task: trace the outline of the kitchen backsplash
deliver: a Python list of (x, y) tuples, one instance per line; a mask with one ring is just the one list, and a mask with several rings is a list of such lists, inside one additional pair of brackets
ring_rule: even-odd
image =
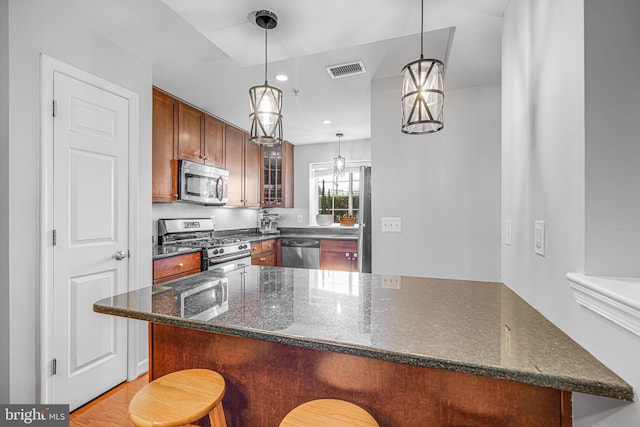
[[(259, 209), (247, 209), (204, 206), (188, 203), (154, 203), (152, 207), (152, 231), (155, 243), (157, 236), (157, 220), (160, 218), (212, 218), (214, 221), (214, 226), (216, 230), (225, 230), (238, 229), (257, 228), (258, 215)], [(279, 213), (280, 217), (279, 225), (287, 227), (304, 226), (309, 225), (308, 218), (308, 211), (305, 209), (269, 209), (270, 212)]]

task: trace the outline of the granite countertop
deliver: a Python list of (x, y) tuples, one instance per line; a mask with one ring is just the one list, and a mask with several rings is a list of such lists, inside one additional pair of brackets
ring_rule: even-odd
[[(496, 283), (395, 276), (275, 267), (248, 266), (227, 272), (212, 270), (177, 280), (104, 299), (93, 305), (96, 312), (316, 349), (350, 354), (413, 365), (443, 369), (632, 401), (634, 393), (632, 387), (607, 368), (503, 284)], [(214, 295), (228, 297), (217, 301), (210, 299)], [(183, 305), (182, 296), (193, 294)], [(192, 293), (199, 286), (204, 291)]]
[[(255, 242), (280, 238), (306, 238), (321, 239), (344, 240), (358, 240), (358, 235), (354, 233), (354, 229), (346, 230), (341, 230), (336, 227), (302, 227), (298, 228), (289, 228), (283, 229), (282, 233), (260, 233), (254, 229), (226, 230), (217, 233), (215, 237), (242, 237), (247, 239), (252, 242)], [(154, 243), (152, 256), (154, 260), (179, 255), (201, 251), (203, 249), (196, 247), (185, 247), (161, 246)]]
[(185, 247), (165, 246), (153, 245), (153, 259), (160, 259), (185, 254), (198, 252), (202, 250), (201, 248), (191, 247)]

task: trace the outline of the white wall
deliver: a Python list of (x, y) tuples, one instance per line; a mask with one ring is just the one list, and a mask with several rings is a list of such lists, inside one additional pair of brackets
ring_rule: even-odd
[[(585, 123), (585, 115), (597, 111), (591, 100), (602, 92), (595, 85), (610, 86), (618, 69), (625, 75), (637, 69), (637, 57), (628, 62), (623, 46), (613, 62), (607, 62), (607, 72), (615, 74), (612, 79), (585, 78), (585, 57), (611, 54), (588, 48), (585, 55), (585, 32), (589, 36), (591, 20), (600, 21), (600, 16), (590, 16), (585, 29), (585, 3), (581, 0), (511, 0), (503, 16), (502, 221), (512, 221), (512, 246), (502, 245), (502, 280), (637, 390), (640, 385), (640, 373), (637, 368), (640, 343), (636, 337), (580, 308), (574, 299), (564, 275), (568, 272), (585, 272), (586, 230), (590, 229), (588, 210), (598, 211), (607, 198), (587, 200), (591, 193), (586, 185), (592, 172), (601, 177), (599, 168), (592, 170), (592, 163), (607, 159), (602, 150), (593, 149), (589, 143), (591, 126)], [(577, 394), (574, 398), (574, 426), (623, 426), (640, 425), (640, 408), (638, 404)], [(534, 220), (544, 220), (546, 224), (546, 252), (544, 257), (534, 254), (533, 243)], [(634, 10), (636, 19), (624, 20), (630, 26), (637, 22), (638, 2), (617, 1), (599, 5), (592, 11), (597, 14), (626, 4), (627, 8), (618, 12), (624, 15)], [(619, 139), (613, 146), (624, 145), (628, 135), (623, 131), (607, 135), (608, 140)], [(625, 41), (626, 49), (634, 49), (637, 36)], [(639, 159), (633, 150), (627, 150), (623, 155), (633, 155), (637, 165)], [(617, 31), (617, 23), (610, 22), (607, 31)], [(623, 170), (632, 164), (627, 160), (620, 163)], [(599, 3), (587, 1), (587, 10)], [(615, 51), (620, 46), (607, 46)]]
[[(10, 292), (9, 281), (9, 209), (7, 203), (0, 203), (0, 210), (0, 402), (8, 402), (10, 394), (10, 356), (9, 318), (10, 314), (9, 305)], [(9, 186), (9, 76), (8, 67), (9, 53), (8, 0), (0, 0), (0, 191), (6, 199)]]
[[(133, 177), (139, 176), (138, 222), (130, 226), (138, 228), (140, 254), (135, 254), (138, 281), (132, 287), (151, 284), (151, 231), (148, 226), (151, 221), (151, 65), (131, 55), (95, 34), (67, 21), (55, 3), (47, 0), (9, 0), (9, 80), (11, 91), (9, 98), (9, 182), (0, 181), (2, 193), (8, 202), (9, 227), (13, 231), (5, 244), (11, 248), (8, 260), (8, 277), (10, 285), (10, 335), (9, 339), (10, 363), (10, 399), (12, 403), (36, 402), (37, 361), (38, 281), (39, 176), (37, 172), (39, 163), (39, 54), (43, 53), (138, 93), (140, 98), (139, 163)], [(7, 221), (4, 213), (0, 210), (0, 219)]]
[[(372, 93), (372, 232), (374, 273), (382, 273), (478, 280), (500, 281), (500, 85), (445, 91), (445, 128), (440, 132), (424, 135), (408, 135), (401, 133), (400, 80), (393, 78), (373, 82)], [(402, 233), (380, 233), (381, 216), (402, 217)]]

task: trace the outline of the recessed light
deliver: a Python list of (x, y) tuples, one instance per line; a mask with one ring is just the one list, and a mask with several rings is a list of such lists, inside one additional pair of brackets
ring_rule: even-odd
[(283, 74), (277, 74), (279, 75), (275, 75), (275, 79), (282, 82), (288, 80), (288, 76)]
[(322, 124), (327, 125), (332, 123), (331, 120), (324, 120), (323, 119)]

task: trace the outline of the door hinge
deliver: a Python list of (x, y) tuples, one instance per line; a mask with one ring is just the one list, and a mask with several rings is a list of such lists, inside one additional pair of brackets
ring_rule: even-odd
[(57, 373), (57, 360), (58, 359), (54, 358), (51, 363), (51, 373), (52, 375), (56, 375)]
[(53, 229), (55, 230), (52, 230), (52, 245), (55, 246), (57, 245), (57, 230)]
[(57, 117), (57, 100), (53, 100), (53, 108), (52, 113), (53, 117)]

